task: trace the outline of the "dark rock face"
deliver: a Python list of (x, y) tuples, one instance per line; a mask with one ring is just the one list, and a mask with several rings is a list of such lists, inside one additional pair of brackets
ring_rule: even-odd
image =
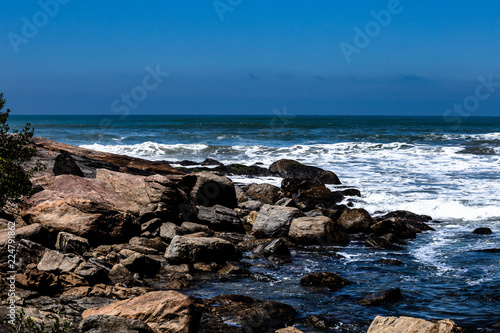
[(234, 185), (230, 179), (207, 172), (204, 172), (195, 174), (197, 178), (196, 183), (191, 191), (191, 198), (196, 205), (201, 206), (211, 207), (218, 204), (226, 207), (233, 208), (237, 206), (237, 199)]
[(122, 317), (115, 316), (101, 315), (93, 315), (85, 318), (80, 324), (79, 328), (81, 333), (116, 333), (120, 332), (127, 333), (154, 333), (154, 331), (145, 323), (141, 321)]
[(212, 207), (204, 207), (202, 206), (198, 207), (198, 212), (197, 219), (202, 223), (208, 225), (212, 229), (216, 231), (232, 231), (237, 232), (244, 233), (244, 229), (243, 222), (239, 217), (237, 213), (233, 209), (225, 207), (221, 205), (216, 205)]
[(293, 160), (283, 159), (273, 163), (269, 168), (272, 173), (280, 176), (284, 178), (289, 177), (293, 178), (312, 179), (316, 180), (324, 184), (341, 184), (340, 180), (334, 173), (330, 171), (326, 171), (322, 169), (317, 167), (309, 166), (304, 165), (299, 162)]
[(197, 237), (181, 236), (175, 236), (172, 241), (165, 254), (165, 258), (170, 262), (175, 264), (184, 263), (207, 262), (213, 262), (213, 261), (222, 263), (233, 260), (238, 260), (241, 255), (236, 247), (231, 243), (225, 240), (218, 238)]
[(347, 280), (334, 273), (328, 272), (322, 272), (320, 273), (311, 273), (301, 278), (300, 282), (303, 286), (315, 288), (327, 288), (333, 291), (338, 290), (351, 283)]
[(131, 272), (135, 272), (147, 277), (154, 277), (159, 271), (161, 267), (161, 263), (143, 254), (138, 253), (133, 255), (121, 261), (121, 264)]
[(370, 226), (376, 223), (375, 219), (373, 219), (367, 211), (363, 209), (352, 209), (344, 211), (338, 220), (338, 223), (349, 233), (363, 232), (368, 233), (371, 231)]
[(297, 193), (302, 190), (309, 190), (316, 187), (325, 187), (325, 185), (320, 181), (316, 179), (310, 179), (296, 178), (288, 177), (283, 179), (281, 185), (281, 189), (290, 193)]
[(400, 260), (392, 259), (381, 259), (377, 261), (383, 264), (391, 265), (395, 265), (397, 266), (402, 265), (402, 262)]
[(343, 200), (343, 195), (337, 192), (331, 192), (328, 188), (324, 187), (314, 187), (314, 188), (307, 190), (300, 191), (297, 195), (294, 195), (294, 199), (297, 205), (297, 207), (304, 211), (312, 210), (318, 208), (329, 209), (334, 208), (337, 204)]
[(490, 228), (486, 228), (482, 227), (484, 228), (478, 228), (476, 229), (472, 232), (473, 234), (486, 235), (492, 234), (492, 230)]
[(76, 175), (74, 176), (84, 177), (82, 170), (78, 166), (75, 161), (72, 157), (71, 154), (66, 151), (61, 151), (61, 154), (56, 157), (53, 169), (53, 172), (56, 176), (65, 174)]
[(253, 251), (256, 255), (270, 256), (274, 255), (281, 256), (289, 256), (290, 252), (288, 247), (283, 239), (278, 238), (257, 246)]
[(394, 302), (396, 302), (400, 300), (402, 296), (401, 292), (399, 288), (393, 288), (395, 289), (391, 289), (374, 293), (366, 296), (360, 303), (362, 305), (376, 305), (389, 303)]
[(221, 295), (204, 302), (205, 310), (202, 315), (199, 332), (236, 332), (240, 333), (251, 332), (274, 332), (276, 329), (284, 327), (292, 323), (297, 314), (294, 308), (286, 304), (270, 301), (263, 301), (245, 296), (237, 295)]
[(246, 193), (250, 198), (254, 200), (258, 200), (265, 204), (274, 204), (284, 196), (284, 194), (281, 189), (275, 186), (268, 184), (250, 184), (246, 189)]
[(56, 244), (56, 249), (62, 252), (71, 253), (76, 253), (81, 255), (86, 252), (89, 248), (89, 241), (85, 238), (76, 236), (72, 234), (64, 232), (59, 232), (57, 237)]
[(399, 221), (405, 223), (408, 229), (413, 229), (417, 233), (428, 230), (433, 231), (434, 229), (425, 223), (432, 220), (431, 216), (420, 215), (407, 211), (400, 210), (400, 211), (391, 212), (379, 218), (379, 220), (385, 220), (390, 219), (394, 221)]

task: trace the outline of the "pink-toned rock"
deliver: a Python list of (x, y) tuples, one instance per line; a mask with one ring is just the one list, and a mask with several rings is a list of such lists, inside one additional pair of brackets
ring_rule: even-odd
[(146, 323), (157, 333), (189, 333), (194, 331), (199, 322), (199, 314), (197, 310), (193, 299), (178, 292), (172, 291), (154, 291), (132, 299), (120, 301), (104, 307), (88, 309), (82, 313), (82, 319), (92, 315), (103, 315), (118, 316), (142, 321)]
[(434, 322), (426, 321), (426, 320), (409, 317), (385, 317), (377, 316), (371, 324), (367, 333), (461, 333), (462, 329), (458, 327), (452, 320), (441, 320)]
[(138, 207), (124, 200), (106, 184), (97, 180), (68, 175), (62, 175), (56, 177), (51, 191), (46, 190), (35, 194), (28, 200), (26, 209), (20, 213), (24, 220), (30, 223), (39, 223), (48, 230), (66, 232), (89, 239), (91, 245), (110, 243), (129, 238), (140, 231), (140, 227), (137, 221)]

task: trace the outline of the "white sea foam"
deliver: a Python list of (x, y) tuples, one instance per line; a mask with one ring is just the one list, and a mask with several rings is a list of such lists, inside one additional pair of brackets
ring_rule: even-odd
[[(226, 164), (237, 163), (248, 165), (261, 162), (265, 168), (275, 161), (284, 158), (293, 159), (309, 165), (318, 166), (337, 173), (344, 185), (352, 186), (360, 189), (363, 195), (355, 204), (373, 213), (402, 209), (430, 215), (435, 219), (457, 221), (500, 221), (500, 199), (498, 195), (500, 188), (500, 176), (492, 171), (499, 169), (500, 155), (479, 156), (470, 154), (456, 154), (463, 148), (456, 146), (441, 146), (395, 142), (386, 144), (366, 142), (347, 142), (331, 144), (296, 145), (285, 147), (271, 147), (262, 145), (246, 146), (212, 146), (204, 144), (163, 144), (152, 142), (145, 142), (140, 144), (130, 145), (87, 145), (82, 147), (106, 152), (124, 154), (154, 160), (168, 160), (172, 161), (185, 159), (201, 161), (208, 157), (216, 159)], [(233, 180), (238, 183), (267, 182), (280, 186), (281, 178), (248, 178), (234, 175)], [(477, 134), (477, 138), (500, 138), (500, 132), (499, 133)]]

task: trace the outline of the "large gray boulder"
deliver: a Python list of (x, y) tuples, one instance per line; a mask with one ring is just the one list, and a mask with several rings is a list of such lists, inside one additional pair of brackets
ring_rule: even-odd
[(302, 214), (299, 209), (290, 207), (265, 205), (261, 207), (252, 229), (255, 235), (262, 238), (269, 237), (275, 238), (276, 237), (283, 237), (288, 235), (290, 226), (293, 219), (302, 216)]
[(377, 316), (373, 321), (370, 326), (367, 333), (441, 333), (461, 333), (462, 329), (456, 325), (453, 321), (446, 319), (432, 322), (421, 319), (403, 316), (401, 317), (387, 317)]
[(307, 179), (311, 179), (316, 180), (324, 184), (341, 184), (340, 180), (334, 173), (330, 171), (326, 171), (318, 167), (308, 166), (296, 161), (287, 159), (282, 159), (270, 165), (269, 169), (272, 173), (280, 176), (284, 178), (288, 177), (293, 178)]
[(238, 215), (233, 209), (225, 207), (221, 205), (216, 205), (212, 207), (207, 207), (199, 206), (198, 219), (202, 223), (206, 224), (212, 229), (216, 231), (232, 231), (237, 232), (244, 233), (244, 229), (243, 222)]
[(314, 217), (302, 217), (292, 220), (288, 236), (294, 241), (301, 244), (308, 245), (316, 244), (317, 245), (322, 245), (326, 243), (330, 245), (345, 245), (349, 243), (349, 239), (348, 236), (342, 227), (326, 216), (318, 216)]
[(241, 255), (238, 249), (231, 243), (225, 240), (219, 238), (180, 236), (175, 236), (172, 241), (165, 254), (165, 258), (172, 264), (192, 263), (199, 262), (216, 262), (223, 263), (232, 260), (238, 260)]

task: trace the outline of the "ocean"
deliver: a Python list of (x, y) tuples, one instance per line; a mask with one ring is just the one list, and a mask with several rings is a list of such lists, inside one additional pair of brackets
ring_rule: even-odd
[[(420, 234), (401, 249), (394, 251), (366, 249), (362, 242), (353, 242), (345, 247), (322, 246), (317, 252), (302, 247), (292, 251), (293, 264), (264, 269), (253, 268), (274, 276), (277, 282), (267, 283), (244, 279), (225, 283), (207, 277), (188, 293), (208, 298), (223, 293), (235, 293), (284, 302), (297, 308), (300, 316), (321, 315), (331, 319), (338, 332), (362, 332), (376, 315), (404, 315), (428, 319), (451, 319), (478, 332), (486, 332), (477, 327), (485, 327), (500, 320), (500, 273), (499, 254), (479, 250), (500, 249), (500, 117), (474, 117), (463, 119), (460, 125), (444, 121), (442, 117), (308, 116), (293, 116), (278, 111), (275, 116), (13, 116), (9, 120), (12, 128), (19, 128), (28, 121), (35, 126), (35, 135), (87, 148), (155, 160), (179, 161), (184, 160), (202, 161), (210, 157), (224, 163), (261, 164), (267, 166), (279, 159), (288, 158), (336, 172), (344, 185), (357, 188), (362, 192), (362, 198), (346, 198), (356, 207), (364, 208), (374, 215), (401, 209), (432, 216), (435, 220), (429, 224), (437, 230)], [(319, 292), (303, 289), (298, 282), (306, 272), (334, 271), (354, 283), (336, 292)], [(404, 299), (393, 305), (366, 307), (357, 303), (365, 294), (397, 286), (401, 288)], [(248, 178), (239, 176), (231, 178), (237, 183), (266, 182), (280, 186), (281, 178)], [(381, 258), (402, 260), (402, 266), (388, 266), (377, 262)], [(477, 227), (488, 227), (494, 232), (490, 235), (476, 235), (471, 233)]]

